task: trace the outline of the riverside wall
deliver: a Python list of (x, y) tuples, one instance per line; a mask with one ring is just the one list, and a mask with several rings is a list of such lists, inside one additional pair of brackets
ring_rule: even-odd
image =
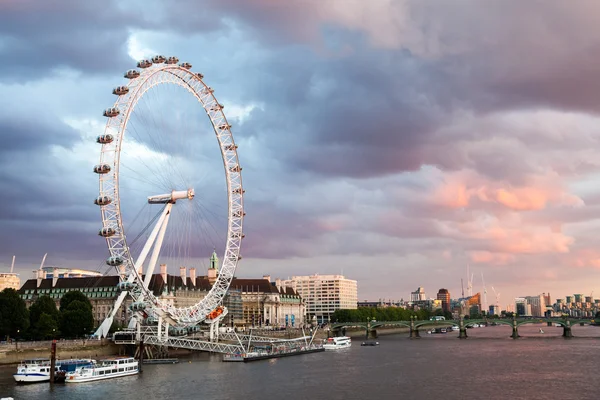
[[(84, 358), (100, 358), (112, 356), (119, 354), (119, 346), (105, 339), (99, 340), (83, 340), (57, 340), (57, 359)], [(6, 343), (0, 344), (0, 365), (5, 364), (16, 364), (25, 359), (42, 358), (50, 358), (51, 346), (52, 341), (43, 341), (17, 342), (13, 341), (12, 343)]]

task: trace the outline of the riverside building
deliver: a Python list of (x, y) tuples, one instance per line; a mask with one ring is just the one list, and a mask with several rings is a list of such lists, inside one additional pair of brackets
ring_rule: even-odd
[[(270, 277), (266, 276), (261, 279), (233, 279), (227, 294), (223, 302), (228, 311), (222, 322), (224, 326), (245, 328), (257, 326), (298, 327), (304, 324), (306, 312), (304, 302), (298, 293), (292, 289), (270, 282)], [(59, 305), (61, 297), (67, 292), (78, 290), (87, 296), (91, 303), (95, 326), (99, 326), (110, 312), (119, 293), (117, 286), (121, 279), (120, 275), (108, 276), (98, 276), (93, 272), (81, 270), (73, 272), (59, 270), (57, 274), (54, 269), (51, 275), (42, 270), (35, 270), (36, 277), (25, 282), (18, 292), (29, 308), (39, 296), (47, 295)], [(196, 268), (179, 267), (179, 275), (168, 275), (166, 264), (160, 264), (160, 273), (153, 275), (148, 286), (156, 297), (177, 307), (189, 307), (201, 301), (208, 293), (218, 277), (219, 261), (217, 255), (213, 251), (207, 276), (196, 276)], [(131, 317), (130, 305), (132, 299), (128, 297), (123, 303), (114, 318), (115, 324), (126, 327)]]
[(343, 275), (320, 275), (316, 274), (308, 276), (292, 276), (292, 278), (284, 281), (276, 280), (276, 285), (280, 286), (290, 287), (298, 293), (306, 302), (306, 313), (309, 321), (316, 319), (317, 323), (323, 323), (328, 322), (335, 311), (341, 309), (357, 309), (358, 298), (357, 285), (357, 281), (345, 278)]

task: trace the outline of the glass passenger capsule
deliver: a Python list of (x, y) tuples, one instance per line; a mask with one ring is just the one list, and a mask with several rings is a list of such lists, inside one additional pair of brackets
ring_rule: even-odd
[(130, 306), (129, 308), (133, 311), (142, 311), (146, 309), (147, 305), (145, 302), (133, 302)]
[(117, 283), (117, 290), (120, 291), (130, 291), (132, 288), (133, 290), (134, 285), (132, 282), (124, 281)]
[(109, 237), (113, 236), (116, 232), (113, 228), (109, 227), (105, 227), (101, 229), (100, 228), (98, 235), (101, 236), (105, 237)]
[(138, 78), (140, 76), (140, 72), (134, 69), (130, 70), (128, 70), (124, 75), (125, 78), (132, 79)]
[(128, 93), (129, 91), (129, 87), (127, 86), (119, 86), (114, 88), (112, 93), (115, 95), (123, 95)]
[(137, 67), (140, 68), (147, 68), (151, 66), (152, 66), (152, 61), (145, 59), (144, 60), (140, 60), (137, 64)]
[(111, 256), (113, 257), (109, 257), (106, 261), (106, 264), (110, 266), (118, 266), (122, 264), (123, 264), (124, 261), (122, 257), (118, 256)]
[(98, 174), (105, 174), (111, 171), (111, 167), (107, 164), (102, 164), (94, 166), (94, 172)]
[(96, 142), (102, 144), (107, 144), (112, 143), (114, 139), (113, 135), (109, 134), (104, 134), (97, 137)]
[(106, 109), (103, 112), (103, 116), (108, 117), (114, 117), (120, 114), (120, 110), (118, 108), (114, 107)]
[(112, 200), (109, 196), (99, 196), (95, 199), (94, 200), (94, 204), (101, 206), (104, 206), (109, 204), (113, 201)]

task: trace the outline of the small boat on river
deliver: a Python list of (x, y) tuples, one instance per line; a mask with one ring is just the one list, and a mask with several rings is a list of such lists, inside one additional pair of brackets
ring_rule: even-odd
[(337, 350), (351, 347), (351, 338), (346, 336), (340, 336), (342, 337), (337, 337), (327, 338), (323, 343), (323, 348), (326, 350)]
[(379, 344), (379, 342), (377, 341), (366, 341), (361, 343), (361, 346), (378, 346)]

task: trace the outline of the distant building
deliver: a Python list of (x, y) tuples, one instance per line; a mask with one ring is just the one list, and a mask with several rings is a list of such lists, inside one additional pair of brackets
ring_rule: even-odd
[(529, 315), (536, 317), (540, 317), (545, 315), (546, 308), (545, 299), (545, 295), (540, 295), (536, 296), (529, 296), (525, 297), (527, 304), (530, 305), (530, 310), (531, 310)]
[(13, 273), (0, 273), (0, 291), (1, 291), (7, 288), (11, 288), (17, 290), (19, 290), (20, 286), (20, 279), (19, 274)]
[(320, 275), (316, 274), (308, 276), (293, 276), (288, 280), (276, 280), (276, 286), (292, 287), (305, 300), (307, 316), (311, 322), (314, 317), (319, 323), (328, 322), (335, 311), (341, 309), (357, 309), (358, 302), (357, 281), (355, 280), (346, 279), (343, 275)]
[(472, 316), (480, 315), (482, 310), (481, 303), (481, 293), (477, 293), (471, 296), (463, 298), (459, 298), (457, 301), (460, 306), (460, 314)]
[(270, 281), (270, 276), (266, 275), (261, 279), (233, 279), (229, 290), (236, 290), (240, 292), (242, 303), (243, 325), (247, 327), (267, 326), (284, 327), (300, 327), (305, 325), (306, 307), (306, 303), (297, 291), (290, 287), (285, 287)]
[(448, 290), (443, 288), (439, 290), (437, 294), (437, 300), (441, 300), (442, 302), (441, 306), (444, 312), (450, 312), (451, 307), (450, 302), (450, 294)]
[(524, 317), (532, 316), (532, 309), (531, 304), (528, 303), (527, 298), (519, 297), (515, 299), (515, 313), (519, 316), (526, 316)]
[(366, 301), (359, 302), (357, 303), (357, 307), (360, 308), (377, 308), (381, 307), (381, 303), (378, 301), (370, 301), (364, 300)]
[(490, 305), (489, 308), (489, 314), (493, 316), (494, 315), (500, 315), (500, 311), (501, 311), (499, 306), (497, 305)]
[(546, 296), (546, 293), (543, 293), (544, 299), (545, 304), (548, 306), (548, 305), (552, 305), (552, 303), (550, 294), (549, 292)]
[(422, 301), (426, 300), (426, 296), (425, 291), (423, 287), (418, 287), (416, 291), (412, 292), (411, 293), (411, 302), (415, 302)]
[(33, 271), (35, 278), (39, 279), (68, 278), (95, 277), (100, 277), (104, 275), (99, 272), (80, 269), (65, 268), (53, 267), (45, 267)]

